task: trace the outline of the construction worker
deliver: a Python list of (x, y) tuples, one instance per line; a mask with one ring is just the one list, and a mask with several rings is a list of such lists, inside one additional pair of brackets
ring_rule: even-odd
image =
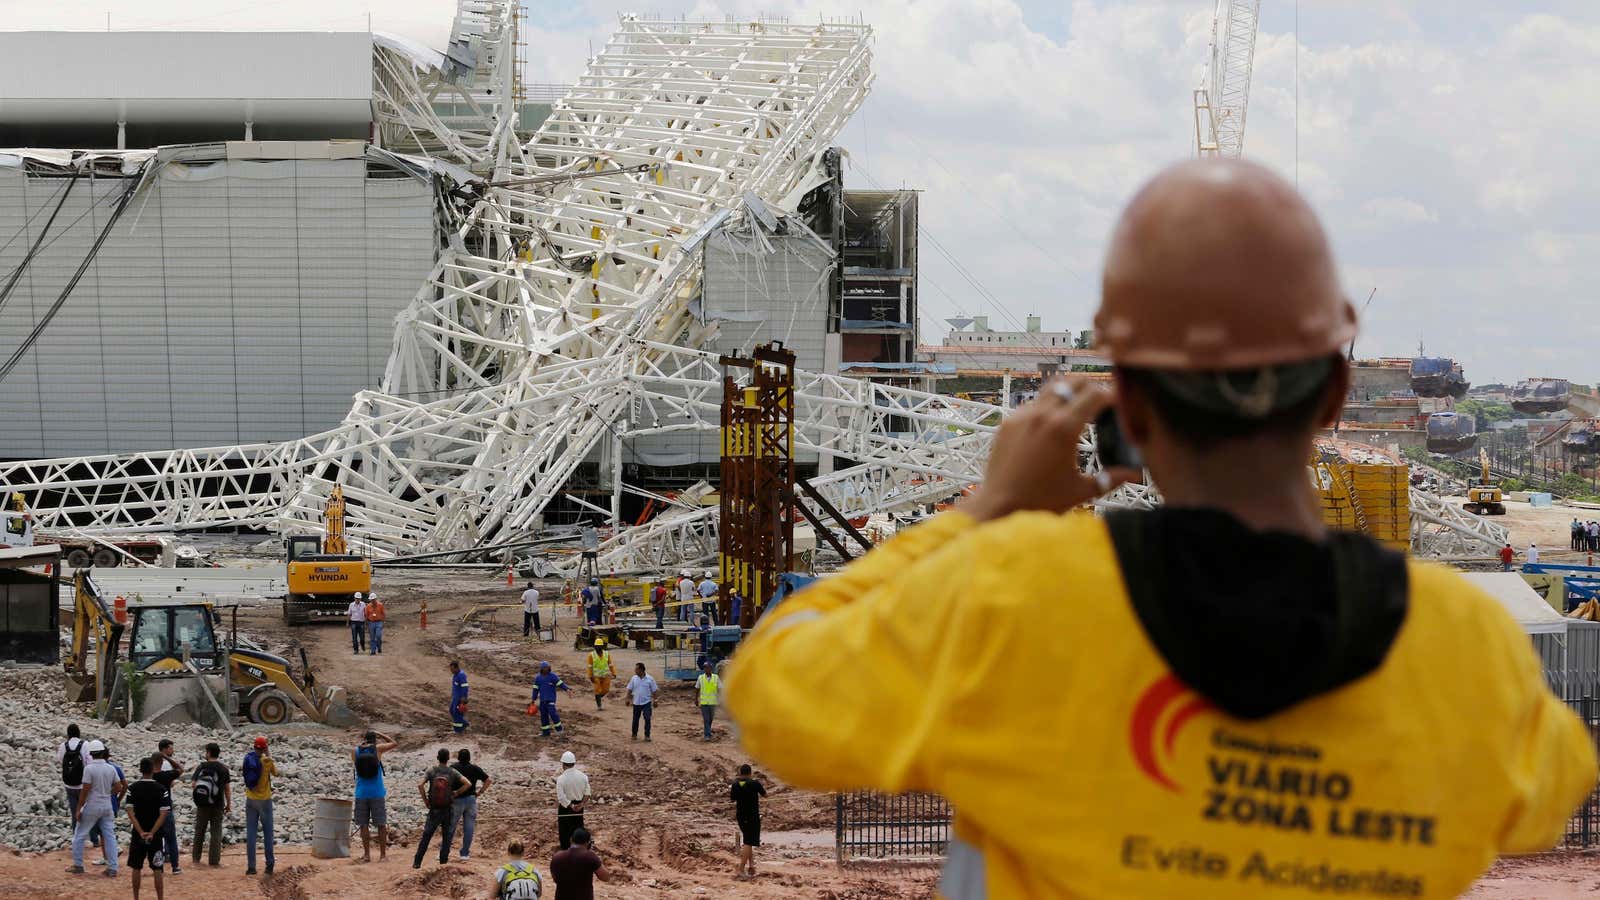
[(565, 732), (556, 706), (556, 691), (561, 690), (570, 693), (570, 689), (559, 676), (553, 673), (551, 665), (548, 661), (542, 661), (539, 665), (539, 673), (534, 680), (533, 699), (538, 705), (541, 737), (548, 737), (553, 733), (559, 734)]
[(449, 664), (449, 668), (452, 673), (450, 703), (449, 709), (454, 733), (459, 734), (463, 733), (469, 725), (466, 716), (469, 689), (467, 676), (458, 660), (452, 660)]
[(1515, 554), (1511, 544), (1508, 541), (1499, 552), (1503, 572), (1508, 572), (1512, 571)]
[(366, 618), (366, 603), (363, 592), (356, 591), (347, 609), (348, 622), (350, 630), (353, 654), (360, 655), (366, 648), (367, 629)]
[(496, 872), (490, 897), (494, 900), (540, 900), (542, 893), (542, 880), (537, 867), (523, 859), (525, 850), (522, 841), (512, 840), (507, 847), (508, 862), (502, 865)]
[(523, 637), (529, 637), (531, 628), (532, 636), (538, 637), (541, 631), (539, 603), (541, 594), (530, 580), (521, 596), (523, 608)]
[(719, 592), (717, 583), (714, 579), (715, 573), (707, 569), (702, 580), (697, 586), (697, 593), (701, 599), (701, 606), (702, 614), (710, 618), (714, 624), (718, 621), (717, 597)]
[(669, 594), (666, 584), (666, 580), (662, 578), (657, 580), (651, 592), (651, 604), (655, 617), (655, 629), (664, 631), (664, 620)]
[(576, 755), (571, 751), (565, 751), (561, 757), (562, 771), (555, 780), (556, 796), (558, 804), (558, 843), (562, 850), (568, 849), (573, 834), (584, 827), (583, 814), (586, 800), (591, 794), (589, 781), (585, 773), (576, 768)]
[(382, 642), (384, 626), (386, 619), (386, 608), (376, 593), (369, 593), (366, 606), (366, 618), (369, 635), (369, 655), (377, 655), (382, 653)]
[(594, 642), (594, 648), (588, 655), (588, 667), (593, 686), (596, 708), (601, 710), (604, 696), (609, 692), (615, 674), (611, 656), (607, 648), (607, 639), (599, 636)]
[[(1499, 854), (1544, 850), (1559, 841), (1572, 809), (1596, 784), (1595, 744), (1584, 726), (1547, 689), (1526, 637), (1497, 602), (1449, 570), (1408, 559), (1361, 534), (1328, 531), (1305, 467), (1319, 426), (1337, 419), (1350, 379), (1346, 353), (1357, 326), (1319, 222), (1292, 186), (1260, 166), (1231, 159), (1175, 165), (1142, 189), (1123, 214), (1110, 242), (1095, 333), (1112, 365), (1115, 390), (1056, 378), (999, 427), (980, 487), (957, 508), (898, 534), (835, 576), (816, 582), (764, 616), (732, 660), (728, 701), (745, 747), (790, 786), (813, 790), (936, 791), (956, 812), (940, 894), (947, 900), (1072, 897), (1319, 897), (1340, 891), (1370, 896), (1457, 897)], [(1113, 404), (1124, 437), (1140, 450), (1165, 506), (1098, 517), (1081, 507), (1141, 473), (1120, 467), (1089, 475), (1079, 470), (1077, 445), (1088, 424)], [(1049, 685), (1044, 704), (1037, 691), (996, 690), (1003, 685)]]
[(696, 695), (703, 723), (703, 740), (708, 742), (712, 740), (712, 726), (717, 706), (720, 700), (721, 683), (712, 660), (708, 659), (701, 664), (702, 673), (696, 678)]
[(694, 604), (698, 594), (697, 587), (690, 574), (689, 569), (684, 569), (680, 573), (676, 586), (676, 598), (678, 602), (678, 617), (681, 621), (693, 623), (694, 618)]
[(604, 593), (598, 578), (590, 578), (589, 584), (580, 592), (586, 615), (586, 621), (592, 625), (598, 625), (602, 623), (602, 619), (604, 600)]

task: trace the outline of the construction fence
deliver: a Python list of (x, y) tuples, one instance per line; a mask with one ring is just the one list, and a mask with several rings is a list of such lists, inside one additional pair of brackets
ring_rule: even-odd
[[(836, 794), (836, 853), (839, 863), (860, 860), (890, 860), (911, 861), (943, 858), (947, 851), (951, 824), (951, 808), (943, 798), (930, 794), (893, 795), (867, 791)], [(1560, 849), (1587, 850), (1600, 847), (1600, 785), (1596, 786), (1569, 819)], [(1600, 698), (1587, 697), (1564, 701), (1587, 726), (1596, 745), (1600, 749)]]
[(908, 861), (938, 859), (946, 854), (950, 837), (951, 809), (947, 802), (937, 795), (920, 793), (894, 795), (868, 791), (836, 794), (836, 855), (840, 863), (857, 860), (895, 860)]

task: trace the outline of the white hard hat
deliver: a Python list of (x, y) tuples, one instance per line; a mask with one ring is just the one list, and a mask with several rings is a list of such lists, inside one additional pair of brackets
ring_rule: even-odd
[(364, 598), (363, 592), (357, 590), (354, 594), (354, 599), (359, 600)]
[(690, 577), (690, 570), (684, 569), (680, 571), (680, 577)]
[(88, 742), (87, 747), (88, 752), (91, 754), (102, 752), (106, 750), (105, 744), (100, 740), (96, 739)]
[(375, 592), (368, 592), (366, 599), (369, 601), (376, 600), (377, 596)]
[(577, 761), (575, 754), (571, 751), (565, 751), (559, 760), (565, 765), (575, 765)]
[(704, 577), (707, 579), (711, 579), (714, 578), (715, 574), (712, 570), (707, 570)]

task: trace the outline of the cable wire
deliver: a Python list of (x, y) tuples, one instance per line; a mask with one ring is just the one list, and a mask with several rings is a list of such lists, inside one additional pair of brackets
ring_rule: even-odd
[(53, 211), (33, 244), (12, 273), (4, 288), (0, 288), (0, 309), (4, 305), (22, 274), (39, 251), (40, 247), (80, 176), (75, 170), (66, 187), (62, 192)]

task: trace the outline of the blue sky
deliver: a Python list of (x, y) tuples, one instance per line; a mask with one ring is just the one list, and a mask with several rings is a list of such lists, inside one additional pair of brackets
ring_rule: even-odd
[[(1407, 356), (1424, 340), (1429, 352), (1456, 356), (1476, 383), (1545, 374), (1599, 382), (1600, 182), (1591, 173), (1600, 157), (1600, 2), (1564, 0), (1540, 3), (1301, 0), (1299, 7), (1298, 179), (1332, 233), (1349, 293), (1360, 301), (1377, 287), (1357, 353)], [(1191, 153), (1190, 91), (1199, 78), (1209, 30), (1211, 0), (1024, 0), (788, 0), (707, 2), (661, 0), (639, 12), (714, 18), (768, 12), (802, 21), (860, 14), (877, 29), (875, 92), (839, 139), (851, 156), (850, 183), (922, 188), (924, 340), (937, 342), (945, 316), (986, 312), (999, 324), (1038, 312), (1050, 328), (1086, 328), (1097, 300), (1099, 266), (1111, 220), (1134, 188), (1160, 166)], [(163, 0), (36, 3), (0, 0), (0, 21), (11, 27), (102, 27), (108, 5), (116, 27), (364, 29), (369, 8), (376, 27), (440, 44), (455, 9), (449, 0), (282, 0), (271, 2)], [(1245, 154), (1293, 176), (1296, 168), (1295, 3), (1263, 0)], [(570, 80), (614, 25), (617, 7), (607, 2), (531, 2), (530, 78), (542, 81)]]

